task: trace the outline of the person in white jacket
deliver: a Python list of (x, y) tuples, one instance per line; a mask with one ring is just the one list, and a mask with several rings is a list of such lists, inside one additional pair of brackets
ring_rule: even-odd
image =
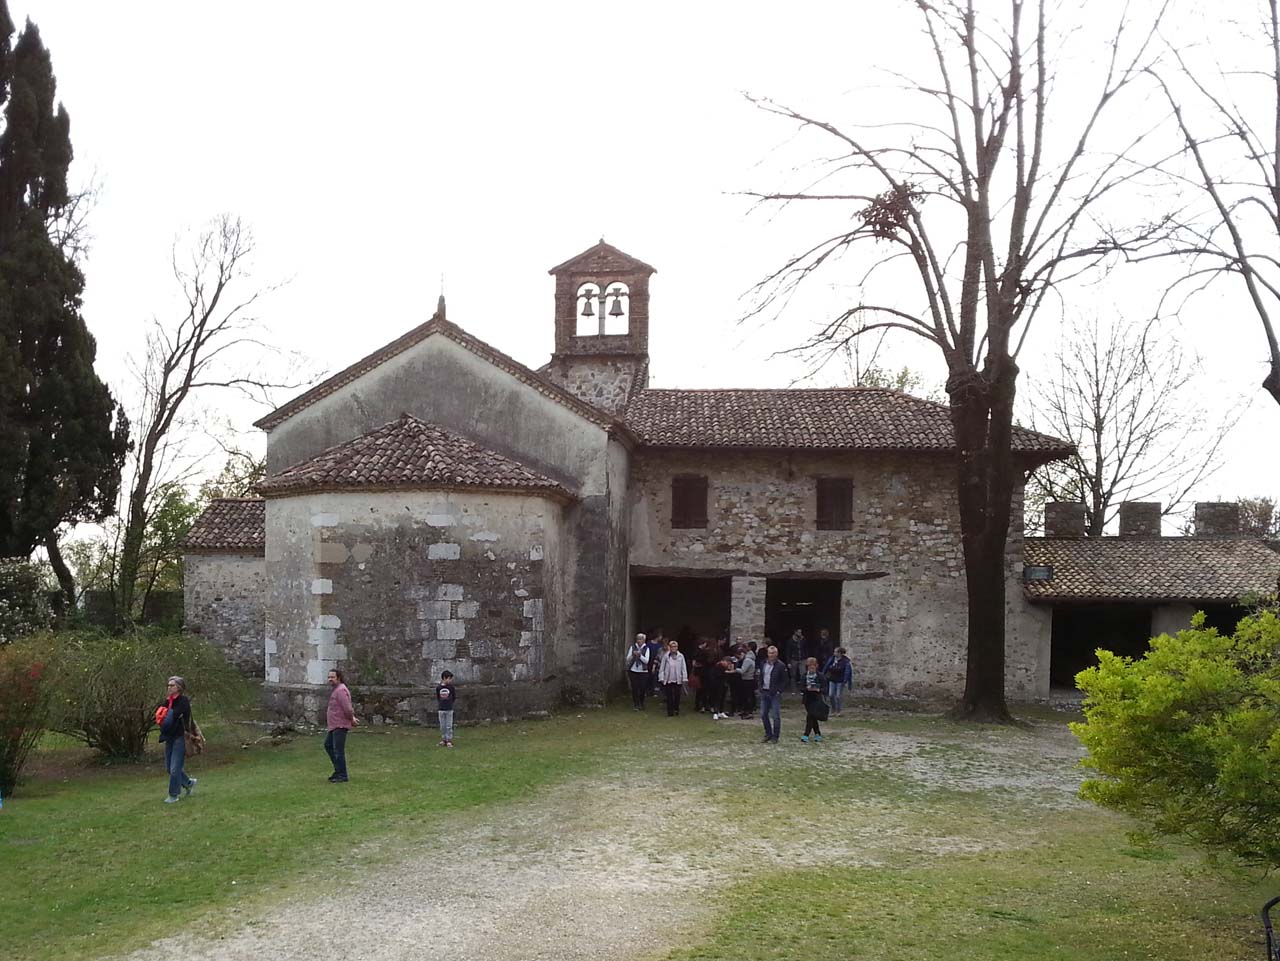
[(649, 673), (650, 655), (646, 635), (642, 633), (636, 635), (634, 643), (628, 650), (625, 663), (633, 702), (633, 710), (644, 711), (646, 690), (649, 684)]
[(662, 686), (666, 697), (667, 717), (679, 715), (680, 702), (683, 686), (688, 680), (688, 672), (684, 655), (679, 652), (679, 646), (677, 641), (672, 640), (669, 645), (667, 655), (663, 659), (659, 669), (659, 682)]

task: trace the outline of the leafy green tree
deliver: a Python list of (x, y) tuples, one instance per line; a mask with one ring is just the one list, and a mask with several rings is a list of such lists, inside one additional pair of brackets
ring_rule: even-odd
[(265, 457), (258, 456), (234, 447), (226, 449), (227, 460), (223, 468), (217, 476), (202, 483), (199, 490), (199, 498), (202, 508), (215, 498), (254, 497), (256, 485), (265, 478)]
[(1136, 661), (1099, 650), (1099, 665), (1079, 673), (1076, 683), (1085, 694), (1085, 722), (1071, 726), (1089, 751), (1083, 765), (1097, 774), (1082, 785), (1081, 795), (1102, 805), (1148, 820), (1158, 834), (1183, 836), (1206, 847), (1263, 867), (1280, 867), (1280, 619), (1274, 610), (1262, 610), (1240, 621), (1233, 636), (1204, 628), (1204, 614), (1197, 614), (1190, 629), (1152, 639), (1150, 652)]
[(1241, 497), (1237, 499), (1240, 511), (1242, 533), (1251, 536), (1280, 539), (1280, 511), (1276, 511), (1275, 499), (1265, 496)]
[(34, 24), (28, 22), (13, 46), (14, 26), (5, 0), (0, 0), (0, 104), (4, 109), (0, 141), (0, 556), (27, 557), (38, 544), (47, 546), (65, 592), (69, 575), (58, 553), (56, 535), (59, 526), (103, 519), (114, 511), (128, 438), (127, 419), (93, 369), (97, 347), (80, 314), (83, 277), (78, 267), (49, 232), (70, 202), (66, 177), (72, 157), (68, 114), (56, 100), (56, 84), (49, 55)]

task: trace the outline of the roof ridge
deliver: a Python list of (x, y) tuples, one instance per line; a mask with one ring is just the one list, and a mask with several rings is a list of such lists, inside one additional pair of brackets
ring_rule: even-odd
[(588, 420), (610, 430), (618, 429), (630, 436), (630, 430), (623, 421), (582, 400), (499, 349), (470, 333), (457, 324), (437, 314), (287, 402), (256, 421), (253, 426), (269, 430), (327, 396), (437, 333), (443, 334), (455, 343), (509, 373), (545, 395), (578, 413)]
[(572, 499), (572, 493), (559, 482), (513, 456), (494, 449), (459, 430), (426, 420), (404, 411), (399, 416), (360, 435), (331, 446), (309, 458), (263, 480), (257, 488), (266, 498), (307, 491), (447, 487), (455, 489), (504, 489), (552, 493)]

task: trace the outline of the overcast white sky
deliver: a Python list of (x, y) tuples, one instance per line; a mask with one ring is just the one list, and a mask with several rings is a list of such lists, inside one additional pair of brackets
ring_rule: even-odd
[[(76, 151), (73, 181), (99, 180), (83, 314), (99, 342), (100, 369), (122, 396), (130, 393), (125, 357), (139, 352), (145, 318), (165, 312), (174, 291), (167, 260), (175, 235), (227, 210), (251, 223), (257, 239), (256, 278), (290, 282), (261, 303), (260, 315), (276, 345), (304, 353), (319, 370), (335, 371), (429, 317), (444, 278), (450, 319), (533, 367), (544, 362), (551, 349), (553, 285), (545, 270), (601, 238), (652, 264), (651, 344), (653, 386), (786, 386), (800, 373), (796, 363), (769, 355), (802, 339), (823, 305), (839, 303), (839, 288), (816, 292), (808, 305), (766, 329), (738, 326), (744, 291), (814, 235), (800, 222), (754, 214), (738, 191), (780, 184), (780, 153), (795, 131), (744, 102), (744, 90), (841, 119), (886, 96), (870, 66), (908, 67), (920, 46), (906, 2), (761, 3), (536, 4), (259, 2), (106, 4), (85, 0), (9, 0), (15, 21), (35, 19), (51, 52)], [(1228, 466), (1200, 492), (1204, 498), (1278, 494), (1280, 411), (1260, 393), (1262, 341), (1255, 318), (1207, 299), (1182, 327), (1189, 343), (1204, 355), (1212, 389), (1255, 398), (1230, 447)], [(889, 360), (942, 380), (942, 365), (927, 345), (897, 343)], [(1053, 341), (1052, 324), (1036, 332), (1023, 369), (1033, 376)], [(226, 411), (244, 428), (265, 411), (231, 404)]]

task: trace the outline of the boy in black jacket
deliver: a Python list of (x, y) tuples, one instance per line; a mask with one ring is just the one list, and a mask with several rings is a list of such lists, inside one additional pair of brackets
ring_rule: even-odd
[(441, 683), (435, 687), (438, 704), (438, 716), (441, 733), (441, 746), (451, 748), (453, 744), (454, 710), (457, 694), (452, 672), (445, 670), (441, 676)]

